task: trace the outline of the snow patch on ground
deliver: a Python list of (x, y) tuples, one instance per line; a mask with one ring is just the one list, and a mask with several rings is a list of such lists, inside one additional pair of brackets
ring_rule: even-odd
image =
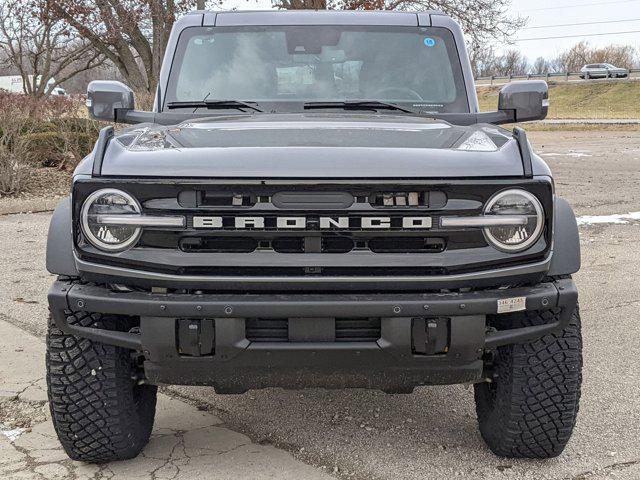
[(628, 221), (640, 220), (640, 212), (631, 212), (627, 214), (606, 215), (598, 216), (581, 216), (577, 218), (578, 225), (608, 224), (626, 224), (630, 222)]
[(19, 428), (12, 428), (0, 423), (0, 433), (1, 433), (8, 438), (10, 442), (14, 442), (23, 434), (27, 431), (27, 429), (18, 427)]
[(544, 153), (540, 154), (543, 156), (552, 157), (565, 156), (574, 158), (591, 157), (593, 156), (587, 151), (580, 151), (570, 150), (569, 152), (565, 153), (555, 153), (557, 152)]

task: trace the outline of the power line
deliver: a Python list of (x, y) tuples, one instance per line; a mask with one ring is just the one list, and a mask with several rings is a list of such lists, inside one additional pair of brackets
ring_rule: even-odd
[(586, 25), (605, 24), (613, 23), (632, 22), (640, 21), (640, 18), (636, 18), (632, 19), (626, 19), (603, 21), (582, 22), (576, 23), (557, 24), (549, 25), (543, 25), (527, 27), (522, 28), (522, 30), (538, 29), (559, 27), (578, 26)]
[(530, 9), (525, 9), (521, 11), (538, 11), (551, 10), (571, 8), (589, 6), (610, 5), (614, 4), (629, 3), (635, 3), (640, 0), (616, 0), (609, 2), (598, 2), (584, 3), (569, 5), (562, 6), (546, 7)]
[(597, 36), (618, 35), (636, 33), (640, 33), (640, 30), (636, 30), (632, 31), (617, 32), (597, 33), (587, 34), (569, 35), (561, 36), (539, 37), (531, 38), (515, 39), (514, 42), (534, 41), (539, 40), (562, 39), (569, 38), (586, 37)]

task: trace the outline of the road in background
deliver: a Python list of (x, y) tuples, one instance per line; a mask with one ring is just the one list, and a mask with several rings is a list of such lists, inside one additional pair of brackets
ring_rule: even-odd
[[(347, 478), (396, 480), (435, 478), (563, 479), (582, 480), (617, 478), (630, 480), (640, 478), (640, 414), (640, 325), (640, 250), (640, 222), (630, 221), (624, 224), (603, 224), (582, 226), (583, 269), (575, 276), (581, 293), (585, 358), (583, 397), (576, 432), (563, 456), (549, 461), (516, 461), (494, 457), (486, 448), (477, 431), (472, 389), (464, 386), (421, 388), (411, 395), (387, 395), (380, 392), (360, 390), (329, 391), (317, 390), (293, 391), (269, 389), (230, 396), (218, 396), (209, 388), (172, 388), (173, 393), (187, 397), (202, 409), (209, 409), (234, 429), (247, 434), (256, 442), (285, 448), (302, 460)], [(571, 201), (578, 215), (609, 215), (640, 211), (640, 139), (637, 132), (530, 132), (533, 144), (554, 170), (558, 194)], [(0, 282), (0, 318), (41, 336), (45, 333), (46, 291), (53, 278), (44, 271), (45, 237), (50, 214), (0, 216), (0, 262), (4, 267)], [(211, 464), (209, 470), (212, 478), (217, 465)]]

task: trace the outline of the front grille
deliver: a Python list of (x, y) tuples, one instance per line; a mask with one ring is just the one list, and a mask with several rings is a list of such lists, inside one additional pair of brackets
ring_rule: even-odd
[[(334, 342), (374, 342), (381, 338), (381, 323), (380, 318), (336, 318), (334, 319), (319, 319), (311, 321), (323, 322), (326, 327), (335, 330), (327, 337), (333, 337)], [(251, 318), (245, 320), (245, 332), (247, 340), (254, 342), (290, 342), (289, 329), (289, 322), (297, 320), (281, 319), (271, 319)]]
[[(185, 276), (288, 276), (343, 277), (436, 276), (471, 272), (536, 262), (548, 256), (553, 212), (551, 183), (540, 180), (495, 179), (428, 181), (337, 180), (331, 181), (297, 180), (230, 180), (123, 179), (105, 178), (74, 182), (74, 228), (77, 251), (81, 259), (94, 263)], [(506, 188), (525, 188), (540, 199), (545, 210), (547, 227), (540, 243), (526, 252), (507, 255), (489, 246), (481, 229), (466, 228), (448, 229), (439, 227), (442, 216), (462, 217), (480, 215), (485, 204), (495, 193)], [(185, 218), (185, 227), (145, 227), (138, 243), (133, 249), (114, 255), (96, 250), (84, 240), (78, 221), (82, 202), (95, 190), (107, 187), (121, 189), (131, 194), (141, 203), (143, 214), (157, 216), (181, 216)]]

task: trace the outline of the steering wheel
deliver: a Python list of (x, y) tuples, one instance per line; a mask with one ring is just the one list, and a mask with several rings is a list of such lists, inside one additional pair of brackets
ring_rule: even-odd
[(381, 96), (385, 93), (390, 93), (395, 92), (400, 94), (400, 98), (405, 98), (414, 100), (423, 101), (423, 97), (419, 93), (412, 89), (405, 87), (384, 87), (374, 92), (373, 96), (376, 97)]

